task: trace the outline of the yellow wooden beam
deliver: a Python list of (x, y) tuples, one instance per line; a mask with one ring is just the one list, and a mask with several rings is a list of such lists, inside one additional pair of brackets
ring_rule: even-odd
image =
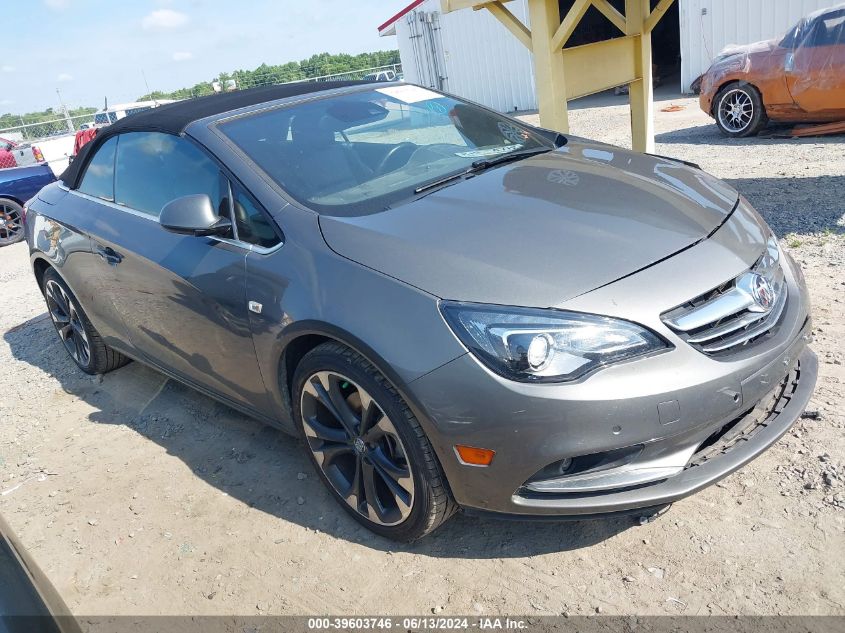
[(654, 153), (653, 83), (651, 34), (642, 30), (650, 11), (650, 0), (625, 0), (627, 26), (626, 33), (637, 38), (634, 48), (634, 68), (637, 79), (629, 84), (629, 92), (632, 140), (632, 148), (636, 151)]
[(552, 39), (560, 24), (560, 16), (558, 0), (529, 0), (528, 5), (533, 47), (534, 71), (541, 126), (561, 132), (569, 132), (565, 74), (562, 49), (552, 47)]
[(630, 83), (637, 79), (635, 64), (635, 47), (639, 45), (638, 36), (631, 35), (563, 49), (564, 70), (566, 79), (566, 95), (569, 100)]
[(564, 17), (552, 38), (551, 45), (554, 50), (561, 49), (569, 39), (583, 16), (590, 7), (592, 0), (575, 0), (573, 5)]
[(627, 14), (624, 16), (609, 3), (608, 0), (592, 0), (592, 4), (623, 33), (627, 33)]
[(530, 50), (532, 50), (532, 36), (530, 30), (510, 11), (504, 6), (500, 0), (496, 0), (483, 6), (501, 23), (524, 45)]
[(441, 13), (447, 13), (463, 9), (471, 8), (475, 9), (482, 8), (484, 4), (485, 4), (491, 0), (441, 0)]
[(643, 33), (650, 33), (654, 28), (666, 12), (673, 2), (675, 0), (661, 0), (651, 12), (645, 20), (643, 24)]

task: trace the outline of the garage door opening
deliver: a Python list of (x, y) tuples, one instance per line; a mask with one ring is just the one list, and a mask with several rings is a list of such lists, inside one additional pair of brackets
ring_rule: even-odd
[[(652, 32), (652, 56), (654, 85), (673, 85), (680, 89), (681, 51), (680, 20), (678, 2), (673, 2)], [(598, 9), (591, 5), (563, 48), (568, 48), (625, 36)], [(572, 7), (576, 0), (559, 0), (560, 13), (563, 17)], [(610, 0), (609, 3), (623, 15), (625, 11), (625, 0)], [(659, 0), (651, 0), (652, 11), (657, 5)], [(618, 92), (628, 91), (626, 87)]]

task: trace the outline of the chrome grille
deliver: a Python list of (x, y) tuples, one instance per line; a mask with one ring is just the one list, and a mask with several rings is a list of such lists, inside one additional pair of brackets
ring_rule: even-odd
[(779, 321), (787, 302), (787, 289), (776, 240), (773, 236), (767, 244), (767, 249), (752, 267), (737, 277), (661, 315), (663, 322), (696, 349), (708, 355), (726, 354), (740, 349), (760, 339), (773, 330)]

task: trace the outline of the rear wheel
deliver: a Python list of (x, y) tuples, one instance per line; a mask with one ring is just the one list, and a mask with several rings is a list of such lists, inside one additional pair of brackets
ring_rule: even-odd
[(456, 509), (431, 445), (415, 417), (402, 398), (380, 373), (365, 359), (347, 347), (336, 343), (325, 343), (306, 354), (297, 366), (294, 377), (294, 411), (308, 454), (324, 482), (337, 500), (360, 524), (383, 536), (408, 543), (430, 533), (450, 517)]
[(105, 344), (98, 333), (85, 314), (76, 298), (55, 270), (51, 268), (45, 272), (42, 281), (42, 290), (46, 301), (49, 314), (64, 347), (72, 359), (81, 370), (89, 374), (102, 374), (126, 364), (130, 360)]
[(714, 114), (717, 126), (724, 135), (731, 137), (745, 137), (755, 135), (766, 126), (768, 120), (760, 93), (753, 85), (742, 82), (727, 85), (719, 91), (715, 99)]
[(23, 208), (15, 201), (3, 198), (0, 198), (0, 247), (22, 241), (25, 236), (23, 221)]

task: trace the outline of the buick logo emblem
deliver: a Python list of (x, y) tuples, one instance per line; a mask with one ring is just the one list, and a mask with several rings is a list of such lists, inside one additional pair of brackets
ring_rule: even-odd
[(754, 273), (752, 277), (750, 287), (752, 297), (759, 307), (765, 310), (770, 310), (776, 301), (775, 291), (769, 280), (759, 274)]

